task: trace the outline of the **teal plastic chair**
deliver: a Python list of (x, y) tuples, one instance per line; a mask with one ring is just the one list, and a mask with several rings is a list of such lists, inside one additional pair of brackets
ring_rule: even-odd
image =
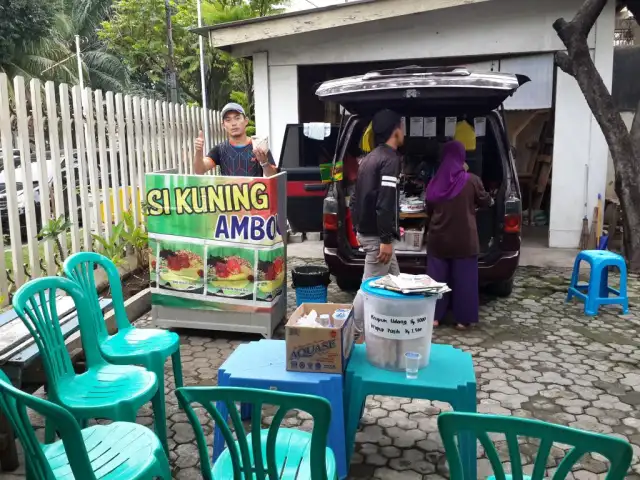
[[(66, 276), (79, 284), (90, 303), (101, 353), (108, 362), (120, 365), (141, 365), (156, 374), (162, 392), (164, 393), (164, 368), (167, 358), (171, 356), (176, 386), (183, 387), (183, 381), (180, 351), (180, 339), (178, 334), (166, 330), (156, 329), (141, 329), (133, 327), (128, 319), (125, 308), (120, 275), (116, 266), (107, 258), (94, 252), (80, 252), (69, 257), (65, 262), (63, 268)], [(98, 266), (105, 270), (109, 282), (115, 315), (117, 333), (109, 335), (99, 301), (94, 275), (94, 266)], [(164, 419), (165, 398), (163, 394), (159, 404)]]
[[(240, 480), (245, 479), (265, 480), (269, 479), (294, 480), (333, 480), (338, 478), (334, 453), (327, 446), (327, 437), (331, 414), (331, 406), (325, 398), (313, 396), (257, 389), (230, 387), (185, 387), (175, 390), (178, 400), (194, 429), (200, 457), (202, 475), (205, 480), (226, 479)], [(227, 447), (212, 467), (202, 424), (193, 407), (193, 403), (201, 405), (221, 428)], [(279, 427), (287, 412), (293, 409), (305, 411), (313, 417), (314, 425), (312, 433)], [(245, 436), (245, 431), (236, 403), (251, 404), (251, 433)], [(261, 429), (262, 405), (273, 405), (278, 407), (269, 429)], [(227, 410), (231, 418), (237, 441), (227, 423)]]
[[(14, 309), (31, 334), (39, 350), (47, 379), (49, 400), (67, 409), (84, 428), (89, 418), (105, 418), (116, 421), (135, 422), (138, 410), (147, 402), (152, 401), (154, 411), (156, 430), (161, 441), (166, 448), (166, 421), (161, 400), (165, 393), (159, 388), (155, 374), (141, 367), (108, 364), (102, 357), (98, 348), (97, 336), (90, 306), (79, 285), (68, 279), (57, 277), (48, 277), (34, 280), (21, 287), (13, 298)], [(75, 304), (87, 368), (86, 373), (76, 374), (63, 339), (55, 299), (59, 290), (68, 294)], [(48, 421), (45, 425), (45, 439), (48, 444), (54, 440), (55, 430)]]
[[(452, 480), (464, 480), (461, 458), (456, 443), (456, 437), (463, 432), (473, 431), (484, 448), (493, 470), (494, 476), (489, 478), (499, 480), (522, 480), (526, 479), (539, 480), (544, 479), (548, 457), (554, 443), (568, 445), (572, 447), (558, 465), (552, 480), (565, 479), (575, 464), (587, 453), (598, 453), (609, 460), (610, 466), (606, 480), (624, 479), (630, 466), (633, 454), (632, 445), (621, 439), (532, 419), (492, 415), (452, 412), (439, 414), (438, 426), (443, 442)], [(519, 436), (540, 439), (540, 444), (531, 476), (523, 475), (518, 439)], [(512, 471), (510, 475), (505, 474), (500, 458), (487, 433), (504, 433), (506, 438)]]
[[(4, 373), (0, 370), (0, 408), (8, 418), (22, 445), (27, 463), (27, 478), (35, 480), (74, 479), (91, 480), (130, 480), (160, 478), (164, 480), (171, 480), (171, 470), (166, 454), (156, 435), (146, 427), (133, 423), (115, 422), (105, 426), (97, 425), (81, 430), (73, 416), (63, 408), (53, 403), (25, 393), (13, 387)], [(33, 410), (46, 418), (60, 434), (61, 440), (49, 445), (44, 445), (39, 442), (29, 420), (27, 408)]]

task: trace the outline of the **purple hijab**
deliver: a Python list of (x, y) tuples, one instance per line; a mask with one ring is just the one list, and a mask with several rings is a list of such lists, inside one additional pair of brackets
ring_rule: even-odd
[(426, 199), (428, 203), (440, 203), (455, 197), (461, 192), (466, 183), (469, 176), (463, 167), (466, 160), (466, 153), (464, 145), (458, 141), (450, 141), (444, 145), (442, 153), (442, 161), (436, 173), (427, 186)]

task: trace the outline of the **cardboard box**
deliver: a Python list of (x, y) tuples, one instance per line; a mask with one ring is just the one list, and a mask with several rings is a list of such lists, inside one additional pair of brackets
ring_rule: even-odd
[[(289, 371), (325, 373), (343, 373), (346, 367), (353, 348), (355, 331), (352, 305), (346, 304), (302, 304), (291, 316), (285, 327), (287, 360), (285, 368)], [(338, 309), (352, 309), (349, 317), (341, 327), (329, 328), (319, 328), (300, 326), (296, 325), (298, 319), (314, 310), (320, 315), (325, 314), (331, 315)]]

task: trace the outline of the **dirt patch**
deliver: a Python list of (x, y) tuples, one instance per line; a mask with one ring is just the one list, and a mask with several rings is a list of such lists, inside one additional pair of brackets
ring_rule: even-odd
[[(125, 301), (149, 287), (150, 282), (148, 269), (138, 269), (130, 273), (126, 274), (121, 278), (124, 301)], [(111, 291), (108, 286), (106, 289), (100, 292), (100, 295), (111, 299)]]
[(139, 269), (123, 279), (122, 283), (124, 299), (125, 301), (142, 291), (148, 288), (150, 283), (148, 270), (144, 269)]

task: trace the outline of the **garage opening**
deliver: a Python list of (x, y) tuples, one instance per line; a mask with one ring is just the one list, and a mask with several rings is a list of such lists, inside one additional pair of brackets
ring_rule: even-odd
[(336, 124), (340, 122), (340, 108), (336, 104), (320, 101), (315, 94), (317, 87), (324, 81), (350, 76), (361, 75), (374, 70), (387, 69), (410, 65), (425, 66), (464, 66), (473, 71), (500, 71), (528, 75), (532, 81), (519, 89), (504, 105), (507, 130), (511, 144), (521, 188), (523, 213), (523, 241), (526, 246), (548, 247), (554, 127), (553, 122), (554, 117), (553, 102), (555, 86), (555, 67), (552, 53), (494, 59), (490, 58), (464, 57), (441, 59), (420, 59), (396, 61), (298, 66), (299, 101), (299, 117), (301, 123), (314, 122), (325, 122)]

